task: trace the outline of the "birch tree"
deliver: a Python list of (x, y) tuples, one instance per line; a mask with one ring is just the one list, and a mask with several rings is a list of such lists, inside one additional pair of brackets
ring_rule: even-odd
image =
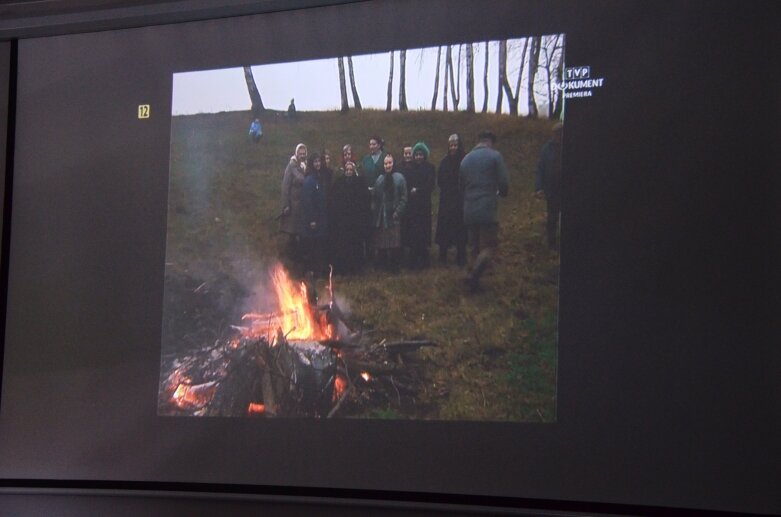
[(388, 83), (387, 88), (387, 96), (386, 111), (390, 112), (392, 109), (392, 88), (394, 68), (394, 51), (390, 51), (390, 66)]
[(474, 66), (473, 51), (472, 43), (468, 43), (466, 46), (466, 107), (467, 112), (471, 113), (475, 113), (474, 79), (474, 74), (473, 70)]
[(339, 56), (337, 61), (338, 65), (339, 77), (340, 84), (341, 104), (341, 112), (345, 113), (349, 110), (349, 106), (348, 101), (346, 85), (345, 70), (343, 57)]
[(405, 84), (406, 78), (405, 79), (406, 63), (406, 50), (400, 50), (400, 70), (399, 93), (399, 110), (404, 111), (408, 110), (406, 98)]
[(256, 85), (251, 67), (245, 65), (243, 68), (246, 83), (251, 102), (251, 107), (254, 117), (258, 117), (265, 109), (259, 92)]
[(484, 44), (485, 59), (484, 68), (483, 80), (484, 86), (484, 98), (483, 102), (482, 113), (487, 113), (488, 108), (489, 92), (488, 76), (489, 58), (489, 44), (487, 40)]
[(435, 110), (436, 106), (436, 103), (438, 95), (439, 79), (440, 73), (441, 51), (441, 46), (438, 46), (437, 51), (437, 60), (435, 76), (434, 85), (434, 91), (431, 104), (431, 111)]
[(358, 110), (362, 110), (362, 108), (355, 81), (353, 64), (351, 56), (348, 56), (348, 61), (349, 75), (352, 93), (354, 103), (354, 107)]
[(529, 69), (527, 78), (528, 102), (528, 106), (529, 110), (528, 115), (529, 118), (539, 118), (534, 91), (534, 84), (537, 71), (540, 49), (540, 37), (531, 37), (531, 48), (529, 54)]

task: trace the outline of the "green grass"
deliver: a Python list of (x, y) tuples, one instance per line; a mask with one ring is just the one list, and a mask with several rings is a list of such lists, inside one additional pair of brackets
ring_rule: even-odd
[[(172, 135), (167, 254), (168, 271), (181, 271), (205, 281), (219, 274), (227, 274), (249, 286), (264, 277), (267, 265), (277, 257), (274, 216), (280, 211), (279, 194), (282, 172), (297, 143), (306, 142), (311, 152), (329, 148), (337, 165), (342, 145), (351, 142), (359, 155), (365, 154), (369, 135), (378, 134), (386, 140), (386, 150), (398, 155), (403, 144), (424, 140), (431, 150), (431, 162), (437, 165), (445, 154), (448, 134), (459, 132), (469, 150), (478, 131), (489, 128), (498, 135), (497, 149), (503, 154), (510, 173), (510, 196), (500, 201), (500, 251), (494, 268), (484, 277), (485, 291), (467, 296), (460, 282), (465, 271), (453, 266), (391, 276), (371, 269), (352, 277), (335, 276), (336, 294), (347, 299), (354, 320), (373, 330), (378, 339), (428, 338), (440, 346), (419, 351), (426, 388), (419, 396), (418, 410), (397, 407), (375, 408), (364, 416), (376, 418), (410, 418), (531, 421), (554, 421), (556, 417), (556, 325), (558, 256), (544, 246), (545, 204), (533, 197), (534, 171), (539, 151), (546, 139), (552, 122), (489, 114), (363, 111), (347, 113), (301, 113), (295, 122), (271, 112), (262, 120), (265, 135), (259, 145), (251, 144), (246, 134), (250, 119), (248, 112), (174, 117)], [(438, 203), (436, 192), (432, 203), (435, 211)]]

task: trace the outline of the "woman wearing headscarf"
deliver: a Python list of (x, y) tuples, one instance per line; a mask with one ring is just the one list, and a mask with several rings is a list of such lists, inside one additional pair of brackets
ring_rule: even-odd
[(463, 144), (458, 134), (452, 134), (448, 139), (448, 153), (440, 163), (437, 175), (437, 184), (440, 190), (438, 214), (436, 232), (436, 242), (439, 247), (439, 259), (441, 264), (447, 264), (447, 250), (452, 246), (456, 246), (456, 260), (459, 267), (466, 264), (466, 230), (463, 213), (464, 197), (459, 185), (459, 172), (460, 164), (465, 154)]
[(325, 263), (326, 242), (328, 227), (325, 193), (320, 181), (322, 166), (320, 155), (315, 153), (309, 157), (305, 178), (302, 189), (301, 204), (302, 213), (300, 231), (300, 235), (303, 259), (305, 270), (317, 276), (323, 272)]
[(344, 175), (336, 178), (331, 190), (331, 198), (329, 218), (329, 225), (331, 229), (329, 240), (334, 271), (338, 274), (349, 274), (360, 270), (364, 264), (363, 242), (369, 234), (371, 214), (370, 209), (370, 202), (367, 192), (367, 187), (364, 177), (356, 174), (356, 165), (351, 161), (347, 161), (344, 165)]
[(415, 269), (428, 267), (430, 263), (429, 250), (431, 244), (432, 222), (432, 214), (431, 197), (435, 184), (435, 168), (428, 160), (430, 153), (427, 145), (423, 142), (419, 142), (412, 148), (413, 161), (406, 174), (405, 178), (408, 190), (408, 205), (405, 218), (404, 227), (405, 245), (409, 247), (409, 267)]
[(290, 158), (283, 175), (281, 194), (281, 211), (279, 215), (279, 230), (284, 240), (282, 244), (282, 253), (290, 262), (294, 263), (300, 260), (298, 245), (299, 233), (302, 225), (301, 194), (305, 178), (307, 151), (306, 146), (301, 143), (296, 146), (294, 155)]
[(373, 189), (374, 203), (374, 245), (381, 265), (385, 265), (392, 273), (398, 271), (401, 247), (401, 222), (404, 215), (407, 203), (407, 187), (404, 177), (399, 173), (394, 171), (394, 157), (390, 154), (386, 154), (383, 163), (384, 172), (377, 180)]

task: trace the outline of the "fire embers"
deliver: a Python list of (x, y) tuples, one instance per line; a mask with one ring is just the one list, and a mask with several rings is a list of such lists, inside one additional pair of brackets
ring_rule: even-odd
[(305, 414), (313, 414), (317, 416), (326, 416), (330, 410), (333, 396), (336, 376), (336, 355), (332, 349), (317, 342), (307, 341), (292, 341), (280, 348), (279, 361), (282, 374), (289, 379), (289, 396), (298, 408)]
[(197, 385), (179, 384), (173, 395), (174, 402), (179, 408), (186, 409), (201, 409), (211, 402), (217, 389), (217, 382), (213, 381)]
[(242, 319), (251, 326), (227, 326), (233, 333), (199, 349), (191, 350), (167, 363), (167, 374), (161, 380), (159, 413), (166, 415), (330, 418), (337, 414), (360, 415), (364, 407), (388, 407), (414, 403), (420, 380), (413, 365), (401, 356), (434, 344), (427, 341), (413, 341), (372, 343), (360, 332), (353, 332), (333, 298), (333, 287), (329, 282), (330, 302), (319, 306), (314, 291), (303, 282), (292, 282), (282, 267), (278, 265), (271, 276), (279, 302), (276, 312), (247, 314)]

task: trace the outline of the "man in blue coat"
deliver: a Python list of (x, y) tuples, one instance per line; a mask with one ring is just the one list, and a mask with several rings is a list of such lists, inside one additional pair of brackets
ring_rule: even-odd
[(498, 245), (498, 196), (507, 197), (509, 184), (508, 174), (501, 154), (493, 148), (497, 138), (491, 131), (483, 131), (478, 136), (479, 143), (463, 158), (460, 167), (460, 181), (464, 194), (464, 222), (467, 228), (469, 242), (471, 250), (468, 272), (465, 282), (471, 292), (479, 290), (479, 278), (492, 262)]

